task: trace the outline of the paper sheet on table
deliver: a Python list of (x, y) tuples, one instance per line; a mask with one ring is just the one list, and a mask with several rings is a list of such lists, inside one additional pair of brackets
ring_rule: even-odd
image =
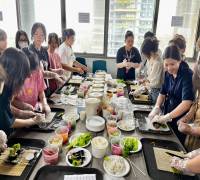
[(82, 174), (78, 175), (66, 175), (64, 176), (64, 180), (96, 180), (96, 174)]
[(184, 153), (182, 152), (176, 151), (160, 148), (155, 147), (153, 148), (156, 161), (157, 167), (157, 169), (164, 171), (170, 172), (174, 173), (174, 172), (170, 165), (172, 158), (173, 157), (169, 155), (165, 152), (169, 152), (171, 153), (179, 156), (184, 157)]
[(148, 96), (149, 95), (140, 95), (140, 96), (136, 98), (135, 96), (134, 99), (136, 101), (141, 101), (148, 102), (149, 101)]
[(150, 118), (146, 117), (145, 118), (147, 125), (147, 126), (149, 130), (158, 131), (165, 131), (163, 132), (168, 131), (170, 131), (169, 127), (165, 122), (166, 128), (161, 127), (157, 128), (154, 127), (152, 122), (154, 121), (150, 120), (148, 119)]
[(45, 119), (46, 124), (47, 123), (51, 123), (56, 113), (57, 112), (52, 112), (49, 114), (48, 115)]

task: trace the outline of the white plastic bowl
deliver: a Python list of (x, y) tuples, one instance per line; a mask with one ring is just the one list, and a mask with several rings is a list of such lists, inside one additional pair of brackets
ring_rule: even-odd
[(96, 158), (103, 158), (105, 155), (108, 147), (108, 143), (107, 139), (102, 136), (98, 136), (94, 138), (93, 138), (91, 142), (92, 146), (92, 155)]
[(86, 127), (89, 131), (98, 132), (103, 131), (105, 127), (105, 121), (102, 117), (98, 116), (92, 116), (86, 119)]

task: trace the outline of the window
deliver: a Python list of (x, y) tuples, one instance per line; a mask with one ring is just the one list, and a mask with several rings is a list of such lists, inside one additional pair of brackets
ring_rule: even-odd
[(1, 11), (2, 19), (0, 21), (0, 28), (1, 28), (6, 31), (7, 35), (7, 37), (8, 47), (13, 46), (15, 47), (15, 35), (18, 29), (17, 23), (16, 6), (16, 1), (14, 0), (0, 0), (0, 13)]
[[(160, 0), (160, 4), (158, 18), (157, 29), (156, 34), (158, 38), (160, 41), (160, 46), (161, 50), (165, 50), (164, 49), (168, 44), (169, 40), (173, 37), (174, 34), (181, 34), (185, 37), (187, 42), (186, 46), (186, 51), (185, 53), (186, 57), (193, 57), (195, 41), (196, 34), (199, 15), (200, 1), (200, 0), (184, 1), (186, 0)], [(182, 20), (181, 24), (173, 26), (171, 26), (172, 18), (172, 16), (178, 16), (182, 18)]]
[(104, 40), (104, 27), (105, 5), (105, 0), (67, 0), (66, 3), (66, 14), (67, 28), (72, 28), (75, 30), (76, 34), (76, 40), (73, 48), (75, 52), (82, 53), (88, 53), (103, 54)]
[[(144, 0), (139, 1), (137, 0), (110, 0), (109, 22), (108, 39), (108, 56), (111, 57), (115, 57), (118, 49), (124, 44), (124, 36), (126, 31), (128, 30), (132, 30), (135, 36), (135, 46), (139, 48), (143, 40), (144, 33), (150, 30), (152, 31), (153, 23), (153, 19), (155, 3), (155, 0), (148, 0), (150, 1)], [(151, 6), (153, 8), (148, 8)]]
[(48, 0), (30, 0), (20, 0), (20, 4), (21, 24), (21, 28), (27, 32), (30, 36), (32, 26), (34, 22), (40, 22), (44, 24), (46, 28), (48, 34), (52, 32), (54, 32), (61, 36), (61, 12), (60, 1)]

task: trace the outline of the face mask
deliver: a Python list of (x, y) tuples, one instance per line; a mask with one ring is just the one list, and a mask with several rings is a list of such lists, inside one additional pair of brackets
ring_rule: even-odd
[(22, 49), (26, 47), (28, 47), (28, 43), (24, 41), (19, 41), (18, 44), (21, 50)]

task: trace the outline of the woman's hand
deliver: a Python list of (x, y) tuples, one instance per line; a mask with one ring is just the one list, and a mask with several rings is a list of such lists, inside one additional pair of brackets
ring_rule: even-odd
[(148, 117), (151, 121), (155, 116), (160, 114), (161, 112), (161, 110), (159, 106), (155, 106), (152, 110), (148, 116)]
[(185, 153), (185, 157), (190, 158), (188, 159), (192, 159), (200, 155), (200, 148), (195, 150), (194, 150), (186, 154)]
[(76, 68), (76, 72), (80, 74), (84, 74), (84, 71), (80, 68)]
[(36, 115), (33, 119), (33, 121), (36, 123), (34, 124), (39, 124), (45, 121), (45, 114), (37, 113), (36, 112)]
[(170, 166), (182, 172), (183, 173), (188, 173), (188, 171), (186, 167), (187, 165), (188, 159), (181, 159), (177, 157), (173, 157), (171, 161), (171, 162)]
[(171, 122), (172, 120), (172, 119), (169, 112), (168, 114), (160, 116), (156, 115), (152, 120), (153, 122), (157, 122), (163, 124), (168, 123), (166, 122)]
[(7, 141), (7, 136), (4, 131), (0, 130), (0, 152), (4, 151), (7, 147), (7, 143), (6, 145)]
[(192, 135), (193, 131), (192, 127), (186, 123), (185, 123), (181, 121), (178, 125), (178, 130), (183, 133), (185, 134)]
[(56, 80), (59, 84), (61, 86), (65, 83), (61, 77), (57, 74), (56, 74), (55, 78)]
[(43, 107), (43, 112), (44, 112), (47, 117), (49, 113), (50, 115), (51, 110), (48, 104), (44, 104)]

